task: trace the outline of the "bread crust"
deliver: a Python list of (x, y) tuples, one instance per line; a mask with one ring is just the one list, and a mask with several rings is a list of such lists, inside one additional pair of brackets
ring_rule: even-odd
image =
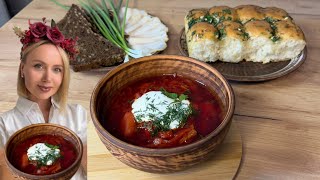
[(234, 21), (239, 19), (237, 14), (235, 10), (236, 9), (231, 8), (227, 6), (214, 6), (210, 8), (208, 12), (210, 16), (211, 15), (215, 15), (219, 17), (220, 18), (224, 17), (224, 20)]
[[(217, 26), (220, 31), (223, 30), (225, 32), (225, 36), (230, 37), (228, 38), (233, 38), (241, 40), (245, 40), (246, 39), (244, 34), (242, 25), (240, 23), (232, 21), (224, 21)], [(223, 39), (222, 37), (221, 39)]]
[(184, 19), (185, 27), (186, 31), (188, 31), (190, 27), (189, 26), (190, 21), (195, 21), (200, 19), (201, 18), (202, 18), (208, 14), (208, 10), (203, 8), (199, 9), (193, 9), (189, 11), (187, 15), (186, 15)]
[(270, 38), (272, 35), (272, 29), (269, 23), (265, 21), (261, 20), (257, 20), (259, 21), (250, 21), (245, 24), (244, 27), (246, 31), (249, 35), (251, 37), (255, 37), (264, 36), (262, 37)]
[(218, 41), (217, 30), (215, 27), (208, 23), (204, 22), (200, 22), (191, 27), (192, 28), (188, 31), (187, 36), (187, 40), (197, 41), (201, 41), (205, 39), (213, 40), (214, 41)]
[(278, 20), (278, 21), (282, 20), (286, 20), (291, 21), (291, 18), (286, 11), (280, 8), (274, 7), (267, 7), (263, 9), (264, 15), (266, 17), (272, 18), (274, 20)]
[(218, 47), (219, 42), (218, 37), (218, 31), (215, 27), (208, 23), (204, 22), (199, 22), (191, 27), (187, 34), (186, 33), (186, 37), (188, 48), (189, 56), (207, 62), (213, 62), (217, 60), (218, 60), (219, 56), (217, 52), (219, 45)]
[(260, 6), (250, 5), (242, 5), (235, 7), (235, 9), (238, 15), (240, 21), (244, 24), (249, 21), (252, 20), (263, 20), (265, 17), (263, 11), (263, 10)]
[(304, 34), (303, 34), (302, 30), (291, 21), (279, 21), (274, 23), (277, 28), (277, 35), (283, 40), (293, 39), (294, 40), (305, 40)]

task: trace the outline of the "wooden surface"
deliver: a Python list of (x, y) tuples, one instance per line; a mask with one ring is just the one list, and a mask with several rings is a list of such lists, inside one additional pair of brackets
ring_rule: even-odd
[[(149, 13), (159, 17), (169, 27), (169, 37), (168, 48), (162, 53), (169, 54), (180, 54), (177, 45), (180, 31), (183, 27), (183, 17), (191, 8), (208, 7), (215, 5), (228, 5), (232, 7), (242, 4), (255, 4), (263, 7), (270, 6), (276, 6), (287, 10), (304, 32), (306, 36), (308, 51), (308, 55), (305, 63), (295, 71), (286, 76), (270, 81), (259, 83), (231, 83), (236, 97), (236, 106), (234, 120), (237, 124), (242, 138), (243, 146), (243, 155), (241, 165), (236, 179), (320, 179), (320, 90), (320, 58), (320, 2), (316, 0), (299, 1), (301, 0), (265, 1), (258, 0), (254, 1), (247, 0), (239, 1), (222, 1), (204, 0), (200, 1), (188, 0), (137, 0), (130, 2), (130, 6), (144, 9)], [(13, 108), (17, 99), (16, 90), (16, 81), (19, 62), (20, 43), (18, 39), (11, 30), (14, 25), (27, 28), (27, 19), (39, 20), (43, 17), (52, 18), (58, 21), (63, 17), (66, 11), (47, 0), (35, 0), (0, 29), (0, 113)], [(107, 71), (94, 71), (77, 73), (72, 72), (72, 77), (69, 97), (71, 102), (83, 104), (89, 111), (89, 102), (92, 90), (99, 79), (104, 75)], [(136, 177), (136, 171), (128, 171), (120, 162), (109, 164), (107, 160), (99, 164), (90, 164), (90, 159), (97, 154), (97, 158), (114, 158), (104, 149), (99, 148), (102, 143), (98, 140), (90, 122), (88, 131), (89, 159), (88, 172), (92, 171), (94, 166), (102, 168), (106, 166), (114, 166), (113, 170), (131, 177)], [(195, 174), (184, 179), (206, 179), (204, 174)], [(70, 4), (72, 0), (60, 1), (66, 4)], [(117, 174), (113, 174), (114, 179), (118, 179)], [(105, 179), (109, 178), (102, 173), (101, 175)]]

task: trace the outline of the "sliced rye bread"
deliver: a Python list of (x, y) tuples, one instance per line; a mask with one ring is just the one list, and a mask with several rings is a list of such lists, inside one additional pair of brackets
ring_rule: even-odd
[(89, 18), (82, 9), (78, 6), (73, 4), (65, 16), (61, 21), (57, 23), (58, 28), (62, 31), (65, 37), (69, 38), (73, 38), (78, 37), (77, 45), (79, 49), (79, 53), (75, 60), (69, 62), (73, 67), (74, 71), (83, 71), (107, 66), (111, 66), (119, 63), (124, 60), (125, 52), (121, 49), (110, 42), (100, 34), (93, 32), (98, 30), (94, 25), (89, 22), (87, 18)]

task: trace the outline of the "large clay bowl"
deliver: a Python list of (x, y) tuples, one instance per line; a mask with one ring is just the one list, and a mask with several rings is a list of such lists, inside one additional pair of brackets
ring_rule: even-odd
[[(209, 154), (219, 146), (225, 137), (231, 124), (231, 120), (234, 110), (234, 99), (233, 90), (224, 77), (215, 69), (209, 65), (188, 57), (172, 55), (155, 55), (141, 58), (124, 63), (111, 71), (102, 78), (94, 89), (91, 99), (90, 109), (92, 119), (98, 135), (105, 146), (114, 156), (124, 163), (134, 168), (145, 171), (150, 172), (162, 173), (179, 171), (196, 164), (207, 158)], [(141, 147), (130, 144), (118, 139), (109, 132), (101, 125), (105, 118), (102, 115), (103, 109), (108, 108), (105, 101), (115, 92), (121, 87), (126, 84), (145, 77), (167, 74), (174, 74), (175, 72), (179, 75), (197, 80), (203, 83), (213, 91), (215, 91), (222, 102), (224, 119), (221, 124), (211, 133), (202, 139), (187, 145), (179, 147), (162, 149), (154, 149)]]
[[(83, 151), (83, 146), (82, 142), (78, 136), (72, 131), (65, 127), (59, 125), (46, 123), (41, 123), (39, 124), (34, 124), (23, 128), (16, 132), (11, 136), (6, 144), (5, 149), (5, 159), (8, 166), (14, 175), (21, 179), (36, 180), (36, 179), (47, 180), (61, 180), (70, 179), (76, 172), (79, 169), (81, 162)], [(13, 154), (13, 150), (17, 144), (24, 141), (29, 138), (38, 135), (47, 135), (45, 134), (56, 135), (61, 136), (73, 144), (76, 149), (77, 153), (77, 157), (74, 163), (66, 169), (54, 174), (46, 175), (33, 175), (25, 173), (16, 168), (11, 162)]]

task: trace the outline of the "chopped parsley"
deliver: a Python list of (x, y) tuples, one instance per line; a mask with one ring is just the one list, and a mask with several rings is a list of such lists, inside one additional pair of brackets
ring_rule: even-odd
[(242, 36), (244, 40), (248, 40), (250, 37), (248, 33), (244, 31), (242, 32)]
[(252, 21), (256, 21), (256, 19), (254, 18), (252, 18), (248, 20), (248, 22)]
[(59, 148), (59, 146), (53, 145), (46, 143), (45, 144), (46, 146), (54, 150)]
[(279, 20), (274, 19), (270, 17), (266, 17), (264, 20), (268, 22), (269, 24), (273, 24)]
[(187, 100), (188, 96), (189, 95), (181, 94), (179, 95), (175, 93), (171, 93), (167, 91), (163, 88), (160, 88), (161, 93), (172, 99), (176, 100), (178, 98), (180, 101)]
[(219, 32), (219, 40), (223, 39), (226, 35), (226, 32), (224, 28), (222, 28), (218, 30)]
[(226, 14), (230, 14), (231, 16), (231, 10), (229, 9), (223, 9), (222, 12)]
[(200, 21), (198, 20), (200, 19), (192, 19), (188, 21), (188, 25), (189, 29), (195, 24)]
[(243, 26), (242, 26), (237, 29), (242, 37), (243, 40), (248, 40), (250, 38), (248, 33), (246, 32), (245, 31)]
[(218, 40), (219, 36), (219, 31), (215, 31), (214, 34), (214, 35)]
[(240, 19), (236, 19), (235, 22), (237, 22), (241, 24), (242, 24), (241, 20)]
[(191, 36), (194, 36), (196, 33), (195, 29), (191, 34)]
[(211, 24), (215, 22), (217, 20), (212, 16), (210, 16), (209, 14), (203, 17), (203, 22), (207, 22)]
[(270, 39), (274, 42), (276, 42), (281, 39), (280, 38), (279, 36), (271, 36)]
[[(221, 15), (218, 14), (222, 14), (217, 12), (216, 12), (211, 15), (209, 14), (204, 15), (206, 16), (202, 16), (199, 18), (193, 18), (188, 21), (188, 25), (189, 29), (195, 24), (199, 22), (205, 22), (215, 25), (213, 26), (217, 26), (220, 23), (226, 20), (232, 20), (232, 17), (228, 16), (227, 19), (225, 16)], [(230, 9), (224, 9), (226, 10), (222, 12), (226, 12), (226, 14), (229, 14), (229, 10), (231, 14), (231, 12)]]
[(273, 42), (277, 42), (277, 41), (281, 39), (279, 38), (281, 37), (277, 36), (277, 28), (275, 24), (275, 23), (279, 21), (279, 20), (271, 18), (272, 17), (266, 17), (264, 20), (269, 23), (272, 30), (271, 32), (271, 36), (270, 38)]

